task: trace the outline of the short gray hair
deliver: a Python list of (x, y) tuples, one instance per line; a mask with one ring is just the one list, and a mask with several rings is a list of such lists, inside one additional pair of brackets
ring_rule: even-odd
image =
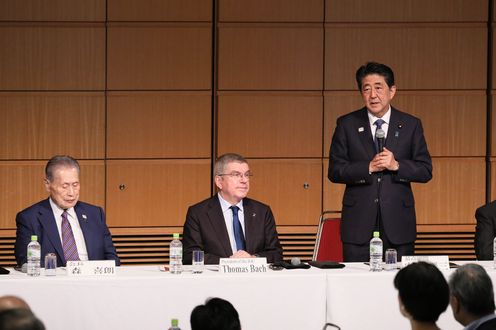
[(483, 316), (494, 313), (495, 307), (493, 288), (492, 282), (484, 268), (479, 265), (471, 263), (473, 264), (466, 264), (458, 268), (451, 276), (449, 282), (450, 292), (452, 296), (456, 297), (460, 304), (466, 311), (475, 316)]
[(221, 155), (216, 161), (214, 165), (214, 176), (217, 176), (224, 173), (225, 168), (228, 164), (233, 162), (244, 163), (248, 164), (247, 160), (242, 156), (238, 154), (234, 153), (228, 153)]
[(57, 168), (62, 167), (76, 168), (79, 176), (80, 172), (80, 166), (76, 159), (70, 156), (66, 155), (56, 155), (49, 160), (45, 168), (45, 172), (46, 178), (49, 182), (52, 182), (54, 177), (54, 173)]

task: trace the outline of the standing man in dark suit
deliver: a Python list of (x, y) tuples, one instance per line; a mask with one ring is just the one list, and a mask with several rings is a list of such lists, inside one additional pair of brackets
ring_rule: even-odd
[(421, 120), (391, 107), (390, 103), (396, 92), (393, 72), (387, 65), (371, 62), (357, 69), (356, 81), (366, 107), (338, 118), (330, 149), (328, 177), (332, 182), (346, 184), (343, 200), (341, 235), (343, 246), (344, 260), (350, 262), (369, 261), (369, 242), (374, 231), (379, 231), (385, 248), (396, 248), (399, 258), (404, 255), (413, 255), (416, 236), (416, 219), (411, 182), (428, 182), (432, 177), (432, 164), (423, 132)]
[(241, 155), (229, 153), (219, 157), (214, 166), (214, 178), (218, 191), (216, 195), (190, 207), (187, 212), (183, 235), (183, 259), (186, 264), (192, 263), (192, 250), (203, 250), (205, 254), (205, 264), (218, 264), (220, 258), (235, 258), (266, 257), (268, 262), (274, 262), (282, 260), (282, 248), (279, 241), (274, 218), (269, 206), (246, 197), (249, 191), (251, 173), (247, 161)]
[(45, 170), (45, 186), (50, 195), (48, 199), (39, 202), (18, 213), (16, 219), (17, 230), (16, 234), (15, 251), (16, 260), (19, 266), (27, 262), (27, 246), (31, 239), (31, 235), (37, 235), (41, 248), (41, 264), (44, 265), (44, 256), (48, 253), (55, 253), (57, 257), (57, 266), (65, 266), (67, 260), (115, 260), (118, 266), (120, 263), (110, 233), (105, 221), (105, 216), (102, 208), (79, 201), (80, 181), (79, 182), (80, 167), (77, 161), (69, 156), (55, 156), (48, 161)]
[(492, 202), (483, 206), (479, 207), (476, 211), (475, 215), (476, 219), (475, 245), (475, 249), (476, 255), (478, 260), (493, 260), (494, 256), (493, 245), (493, 241), (496, 236), (496, 201), (492, 201)]
[(493, 286), (491, 279), (484, 268), (477, 264), (466, 264), (456, 269), (449, 279), (450, 295), (450, 303), (454, 318), (468, 330), (492, 330), (496, 329), (496, 321), (495, 306)]

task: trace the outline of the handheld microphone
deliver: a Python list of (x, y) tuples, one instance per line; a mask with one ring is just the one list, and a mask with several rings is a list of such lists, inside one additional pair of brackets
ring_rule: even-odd
[(377, 142), (378, 150), (379, 153), (383, 151), (384, 147), (384, 143), (385, 133), (381, 128), (378, 128), (375, 133), (375, 137)]

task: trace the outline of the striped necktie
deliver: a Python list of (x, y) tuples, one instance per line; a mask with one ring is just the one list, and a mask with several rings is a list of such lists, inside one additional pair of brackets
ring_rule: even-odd
[(79, 260), (79, 257), (75, 240), (71, 226), (68, 220), (68, 214), (66, 210), (62, 214), (62, 226), (61, 224), (62, 232), (62, 242), (64, 254), (66, 261), (72, 261)]

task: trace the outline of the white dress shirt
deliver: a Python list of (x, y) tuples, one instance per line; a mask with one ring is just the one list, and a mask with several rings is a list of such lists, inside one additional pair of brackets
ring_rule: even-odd
[[(233, 223), (233, 213), (231, 208), (231, 204), (222, 198), (222, 197), (218, 192), (218, 196), (220, 203), (226, 226), (229, 237), (230, 243), (233, 253), (237, 251), (236, 243), (234, 234)], [(238, 217), (243, 230), (243, 234), (246, 238), (245, 233), (244, 212), (242, 199), (236, 206), (239, 208), (238, 213)]]
[[(78, 220), (77, 216), (73, 207), (66, 210), (68, 214), (68, 220), (71, 226), (80, 260), (88, 260), (88, 255), (83, 233)], [(50, 197), (49, 201), (55, 218), (58, 231), (61, 243), (62, 245), (62, 214), (64, 210), (54, 203)]]

